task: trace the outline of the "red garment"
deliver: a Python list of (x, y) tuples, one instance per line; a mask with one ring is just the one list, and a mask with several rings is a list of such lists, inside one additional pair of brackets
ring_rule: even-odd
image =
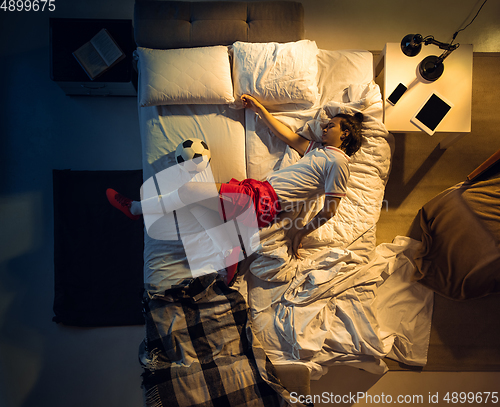
[(277, 213), (281, 210), (278, 198), (272, 186), (266, 181), (258, 181), (251, 179), (247, 179), (240, 182), (233, 178), (229, 183), (221, 185), (219, 196), (220, 197), (219, 214), (224, 221), (235, 219), (237, 217), (244, 225), (255, 227), (255, 213), (257, 220), (257, 225), (259, 228), (267, 226), (275, 219)]

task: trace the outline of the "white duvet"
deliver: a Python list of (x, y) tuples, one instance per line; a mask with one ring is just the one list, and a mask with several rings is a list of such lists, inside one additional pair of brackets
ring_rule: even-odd
[[(342, 97), (327, 103), (321, 108), (275, 115), (309, 139), (318, 139), (321, 133), (321, 124), (339, 112), (352, 113), (359, 110), (365, 114), (364, 145), (351, 159), (347, 196), (343, 198), (334, 218), (303, 240), (302, 260), (294, 259), (289, 250), (293, 229), (287, 221), (275, 224), (256, 235), (253, 248), (259, 255), (250, 265), (240, 289), (247, 294), (253, 320), (253, 326), (274, 363), (285, 363), (299, 361), (310, 366), (313, 380), (325, 373), (327, 366), (337, 363), (353, 364), (375, 373), (383, 373), (388, 369), (382, 359), (387, 356), (411, 365), (425, 365), (426, 361), (432, 308), (432, 292), (410, 281), (412, 266), (410, 253), (418, 245), (415, 241), (401, 240), (392, 245), (382, 245), (375, 248), (375, 227), (383, 204), (384, 190), (390, 171), (393, 139), (381, 122), (382, 102), (378, 86), (371, 83), (351, 85), (342, 93)], [(257, 118), (247, 114), (247, 143), (258, 144), (269, 137)], [(267, 171), (292, 164), (300, 157), (291, 149), (286, 147), (285, 154), (270, 161)], [(306, 223), (317, 211), (322, 204), (319, 200), (316, 206), (298, 209), (293, 215), (297, 221), (303, 218)], [(255, 165), (255, 176), (262, 178), (266, 176), (265, 167)], [(248, 125), (253, 118), (253, 127)]]
[[(351, 159), (349, 167), (351, 173), (347, 186), (347, 196), (342, 199), (336, 214), (328, 223), (303, 239), (303, 256), (308, 256), (326, 246), (345, 248), (364, 233), (375, 225), (379, 217), (383, 199), (385, 184), (388, 178), (390, 167), (392, 138), (380, 120), (382, 102), (378, 86), (372, 83), (351, 86), (346, 90), (347, 103), (332, 101), (319, 109), (303, 112), (288, 112), (285, 117), (275, 114), (278, 118), (289, 123), (295, 120), (299, 123), (294, 126), (300, 128), (299, 133), (309, 139), (320, 140), (322, 125), (331, 117), (338, 113), (353, 113), (359, 110), (365, 114), (364, 133), (365, 140), (362, 147)], [(290, 234), (294, 232), (289, 223), (283, 222), (261, 231), (257, 243), (261, 246), (256, 250), (264, 256), (252, 263), (252, 270), (258, 277), (273, 281), (289, 281), (293, 275), (296, 261), (288, 253)], [(318, 201), (317, 206), (309, 205), (298, 209), (294, 215), (295, 219), (293, 225), (300, 227), (315, 215), (323, 201)], [(279, 162), (278, 168), (283, 168), (296, 162), (300, 157), (293, 149), (286, 147), (285, 154)], [(249, 134), (247, 126), (247, 139), (261, 139), (262, 135), (269, 132), (261, 125), (256, 125), (257, 131), (253, 134)], [(262, 164), (259, 168), (259, 177), (266, 178)]]
[[(247, 297), (253, 320), (253, 327), (274, 363), (304, 362), (311, 368), (312, 378), (319, 378), (330, 365), (338, 363), (354, 364), (375, 373), (381, 373), (387, 370), (382, 357), (389, 356), (408, 364), (425, 365), (429, 337), (432, 305), (432, 293), (410, 281), (411, 253), (417, 245), (415, 241), (401, 239), (393, 244), (376, 247), (375, 228), (383, 203), (384, 190), (390, 170), (393, 139), (382, 123), (382, 103), (380, 91), (372, 81), (372, 54), (365, 51), (320, 51), (318, 55), (318, 87), (320, 96), (316, 104), (307, 110), (273, 113), (280, 119), (307, 138), (314, 139), (320, 135), (322, 123), (339, 111), (362, 111), (366, 116), (365, 144), (351, 160), (347, 197), (342, 199), (335, 218), (303, 240), (302, 261), (292, 258), (289, 253), (290, 233), (289, 224), (280, 223), (262, 230), (253, 240), (257, 258), (244, 263), (248, 270), (240, 278), (236, 287)], [(274, 137), (253, 112), (232, 109), (225, 105), (203, 105), (139, 106), (145, 180), (174, 164), (173, 152), (180, 141), (191, 136), (207, 140), (212, 152), (215, 181), (226, 182), (232, 177), (263, 179), (273, 170), (292, 164), (298, 157), (295, 152)], [(145, 285), (149, 292), (161, 292), (176, 282), (190, 276), (182, 240), (161, 241), (145, 236)], [(298, 209), (294, 216), (307, 222), (322, 203), (317, 202), (318, 206)], [(200, 254), (211, 253), (212, 247), (198, 246)]]
[[(389, 357), (410, 365), (422, 366), (426, 364), (433, 300), (432, 291), (410, 280), (413, 269), (411, 258), (419, 243), (411, 239), (399, 238), (392, 244), (384, 244), (377, 247), (367, 260), (352, 249), (326, 248), (311, 256), (297, 267), (294, 277), (287, 283), (278, 283), (261, 280), (252, 273), (247, 274), (242, 289), (248, 290), (248, 299), (252, 314), (253, 327), (272, 361), (277, 364), (294, 362), (304, 363), (311, 369), (311, 379), (319, 379), (333, 364), (347, 364), (378, 374), (386, 373), (387, 367), (382, 358)], [(369, 237), (362, 244), (370, 244)]]

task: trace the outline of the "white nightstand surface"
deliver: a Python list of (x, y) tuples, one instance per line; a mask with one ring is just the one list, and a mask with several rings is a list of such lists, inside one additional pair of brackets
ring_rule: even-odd
[[(443, 52), (435, 45), (422, 46), (421, 52), (416, 57), (408, 57), (402, 53), (400, 43), (387, 43), (375, 67), (375, 75), (378, 76), (383, 69), (384, 91), (384, 124), (389, 131), (400, 132), (417, 132), (422, 131), (410, 121), (432, 92), (436, 92), (448, 100), (454, 105), (436, 129), (437, 132), (466, 133), (471, 131), (472, 76), (473, 52), (473, 45), (463, 44), (444, 60), (444, 72), (440, 78), (433, 82), (428, 82), (419, 76), (418, 67), (420, 61), (430, 54), (438, 56)], [(401, 82), (409, 88), (394, 107), (385, 100), (397, 86)]]

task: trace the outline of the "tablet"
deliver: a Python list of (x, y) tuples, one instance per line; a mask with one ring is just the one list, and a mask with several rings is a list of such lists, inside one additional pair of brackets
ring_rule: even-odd
[(433, 92), (411, 120), (413, 124), (430, 135), (433, 135), (440, 123), (453, 106), (453, 104), (437, 93)]

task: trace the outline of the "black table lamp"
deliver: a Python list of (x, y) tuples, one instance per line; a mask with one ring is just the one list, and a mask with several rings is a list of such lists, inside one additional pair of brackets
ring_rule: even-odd
[(416, 56), (420, 51), (422, 47), (422, 42), (425, 45), (432, 44), (437, 46), (444, 51), (439, 57), (431, 55), (422, 60), (419, 65), (419, 73), (424, 79), (432, 82), (438, 79), (442, 74), (444, 70), (443, 60), (461, 45), (453, 43), (458, 34), (472, 24), (479, 14), (484, 5), (486, 4), (487, 0), (484, 1), (472, 20), (463, 28), (454, 33), (452, 41), (449, 44), (436, 41), (433, 36), (422, 37), (420, 34), (409, 34), (404, 37), (401, 42), (401, 48), (404, 54), (411, 57)]
[(461, 45), (452, 43), (448, 44), (435, 40), (433, 36), (422, 37), (420, 34), (408, 34), (401, 40), (401, 49), (404, 54), (410, 57), (416, 56), (421, 50), (422, 44), (427, 45), (432, 44), (437, 46), (444, 51), (439, 57), (434, 55), (428, 56), (421, 61), (419, 65), (419, 73), (425, 80), (433, 82), (439, 78), (444, 71), (444, 67), (443, 60)]

